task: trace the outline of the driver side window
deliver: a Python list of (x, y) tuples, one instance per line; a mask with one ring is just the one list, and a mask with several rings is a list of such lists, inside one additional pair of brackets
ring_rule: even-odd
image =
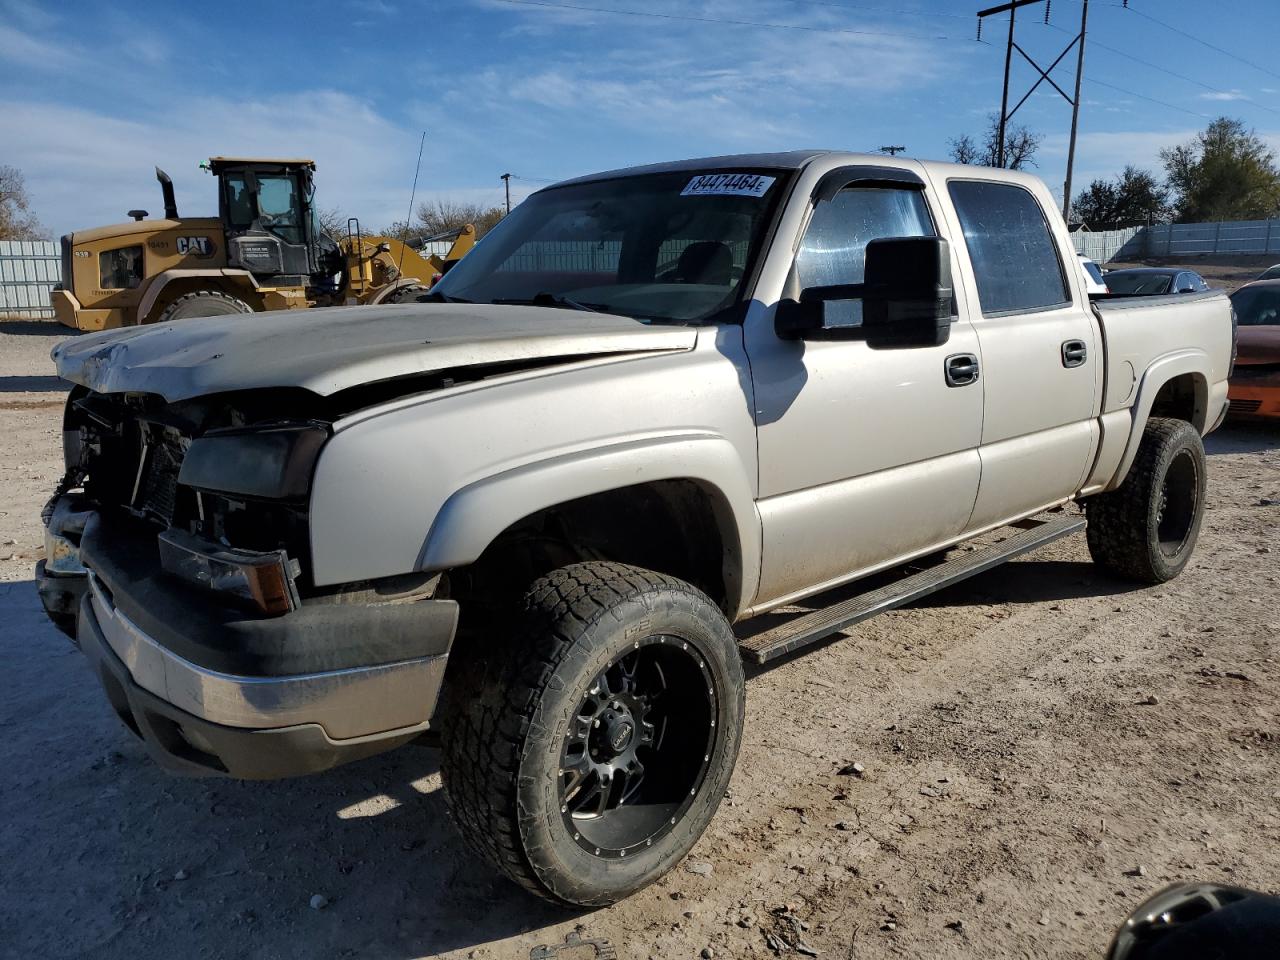
[[(800, 288), (863, 283), (866, 246), (873, 239), (904, 237), (929, 237), (937, 235), (921, 190), (851, 186), (840, 191), (831, 201), (818, 203), (796, 256), (796, 269)], [(850, 326), (861, 325), (861, 300), (831, 301), (827, 306), (828, 320)]]

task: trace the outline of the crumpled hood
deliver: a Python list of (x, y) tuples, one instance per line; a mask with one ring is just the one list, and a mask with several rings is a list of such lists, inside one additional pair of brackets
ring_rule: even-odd
[(274, 387), (297, 387), (325, 396), (358, 385), (469, 366), (609, 354), (692, 349), (698, 333), (689, 326), (652, 326), (630, 318), (565, 309), (507, 305), (414, 303), (285, 311), (187, 319), (84, 336), (63, 342), (51, 352), (61, 377), (101, 393), (140, 392), (158, 394), (170, 402), (226, 391)]

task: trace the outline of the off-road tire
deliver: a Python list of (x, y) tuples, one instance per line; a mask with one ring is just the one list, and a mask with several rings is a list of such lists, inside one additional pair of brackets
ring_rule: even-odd
[[(1190, 558), (1202, 523), (1206, 491), (1207, 466), (1201, 437), (1191, 424), (1178, 419), (1153, 418), (1147, 423), (1134, 463), (1118, 489), (1092, 497), (1085, 502), (1088, 547), (1094, 561), (1108, 571), (1125, 578), (1152, 585), (1166, 582), (1179, 574)], [(1172, 523), (1161, 526), (1167, 512)]]
[[(739, 748), (745, 699), (743, 671), (729, 623), (716, 605), (697, 589), (676, 578), (620, 563), (595, 561), (570, 564), (537, 579), (523, 597), (513, 630), (459, 638), (452, 654), (442, 710), (443, 778), (451, 814), (467, 841), (496, 867), (528, 891), (564, 906), (598, 906), (616, 902), (659, 878), (689, 851), (710, 821), (726, 789)], [(580, 722), (579, 698), (599, 688), (593, 678), (636, 645), (653, 644), (656, 637), (696, 652), (707, 689), (705, 715), (714, 718), (714, 743), (703, 764), (700, 784), (685, 808), (658, 837), (614, 858), (593, 855), (565, 822), (561, 796), (563, 744), (570, 740), (570, 724)]]
[(165, 307), (157, 318), (156, 322), (204, 317), (252, 313), (254, 309), (246, 302), (223, 292), (214, 290), (200, 290), (179, 297)]
[(388, 295), (382, 303), (394, 304), (412, 302), (417, 302), (430, 292), (430, 288), (423, 284), (415, 283), (399, 288)]

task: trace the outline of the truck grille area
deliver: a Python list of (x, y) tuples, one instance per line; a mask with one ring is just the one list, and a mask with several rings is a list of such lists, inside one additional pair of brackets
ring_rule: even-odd
[(177, 508), (179, 471), (191, 438), (174, 428), (141, 420), (139, 427), (141, 446), (134, 488), (128, 507), (139, 516), (156, 520), (166, 527), (174, 523)]
[(78, 436), (79, 462), (72, 471), (82, 475), (85, 494), (94, 509), (144, 522), (130, 528), (138, 531), (175, 529), (235, 548), (266, 551), (284, 550), (303, 567), (298, 589), (306, 591), (310, 580), (309, 535), (305, 502), (257, 500), (196, 490), (178, 483), (182, 465), (192, 442), (210, 430), (278, 421), (277, 411), (291, 413), (289, 403), (243, 406), (208, 399), (169, 404), (153, 396), (96, 394), (77, 387), (70, 400), (64, 430)]

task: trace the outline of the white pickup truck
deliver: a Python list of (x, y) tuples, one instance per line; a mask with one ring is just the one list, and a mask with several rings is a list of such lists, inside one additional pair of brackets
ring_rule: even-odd
[[(688, 852), (717, 809), (739, 751), (745, 692), (742, 658), (763, 663), (1086, 525), (1062, 505), (1083, 503), (1091, 554), (1112, 572), (1153, 584), (1177, 575), (1193, 550), (1205, 504), (1206, 464), (1200, 438), (1222, 421), (1233, 354), (1233, 313), (1222, 295), (1089, 300), (1067, 232), (1043, 183), (1022, 173), (814, 150), (705, 159), (609, 172), (555, 185), (526, 199), (420, 303), (200, 319), (79, 337), (53, 351), (60, 375), (75, 383), (65, 412), (66, 475), (46, 512), (47, 556), (37, 573), (44, 604), (94, 664), (114, 708), (160, 763), (180, 772), (259, 778), (306, 774), (432, 735), (440, 738), (450, 810), (468, 841), (525, 888), (564, 904), (608, 904), (654, 880)], [(751, 637), (736, 626), (751, 617), (1010, 525), (1009, 536)]]

